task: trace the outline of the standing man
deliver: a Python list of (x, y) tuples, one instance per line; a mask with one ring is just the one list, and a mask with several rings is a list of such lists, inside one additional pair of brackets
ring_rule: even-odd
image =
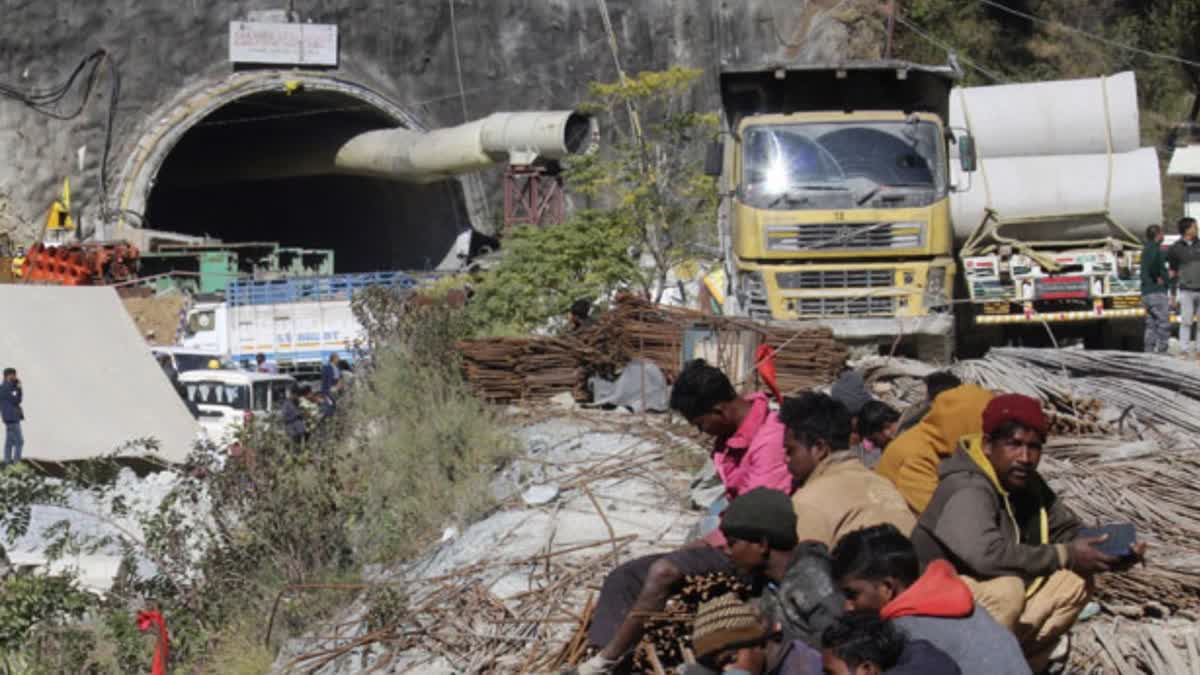
[(262, 353), (258, 353), (255, 358), (256, 364), (256, 369), (258, 373), (274, 374), (278, 374), (278, 368), (275, 363), (267, 360), (266, 356)]
[(1180, 356), (1186, 358), (1196, 356), (1195, 344), (1192, 340), (1192, 331), (1200, 300), (1200, 245), (1197, 241), (1197, 222), (1194, 218), (1184, 217), (1177, 224), (1182, 238), (1175, 242), (1167, 252), (1167, 261), (1170, 266), (1172, 279), (1178, 284), (1178, 300), (1180, 316)]
[(307, 435), (304, 415), (301, 405), (301, 396), (307, 393), (307, 387), (295, 386), (290, 389), (281, 410), (285, 433), (292, 444), (293, 449), (299, 449)]
[(1152, 225), (1146, 229), (1146, 240), (1141, 259), (1141, 285), (1142, 303), (1146, 312), (1144, 335), (1144, 351), (1150, 353), (1164, 353), (1168, 350), (1170, 335), (1169, 305), (1168, 290), (1170, 280), (1166, 264), (1166, 255), (1162, 248), (1164, 234), (1160, 226)]
[(3, 371), (4, 384), (0, 384), (0, 418), (5, 423), (6, 433), (3, 464), (7, 465), (20, 461), (24, 443), (21, 426), (24, 417), (22, 409), (23, 391), (15, 369), (10, 367)]
[(324, 396), (331, 396), (340, 377), (339, 363), (340, 359), (337, 353), (330, 354), (328, 363), (322, 367), (321, 376), (321, 394)]

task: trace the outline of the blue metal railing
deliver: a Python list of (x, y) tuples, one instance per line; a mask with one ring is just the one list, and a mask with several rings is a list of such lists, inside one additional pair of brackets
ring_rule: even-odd
[(355, 274), (347, 274), (319, 277), (298, 277), (268, 280), (233, 280), (226, 289), (226, 301), (231, 306), (235, 306), (341, 300), (351, 300), (355, 294), (368, 288), (380, 286), (404, 289), (414, 288), (422, 283), (419, 278), (409, 273), (392, 271)]

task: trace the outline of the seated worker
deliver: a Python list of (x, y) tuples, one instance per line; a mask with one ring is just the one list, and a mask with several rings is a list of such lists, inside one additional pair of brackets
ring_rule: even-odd
[(898, 430), (900, 434), (917, 424), (929, 411), (939, 394), (962, 385), (962, 381), (955, 375), (947, 371), (936, 371), (926, 375), (923, 379), (926, 394), (924, 400), (918, 405), (911, 406), (902, 414)]
[[(950, 657), (928, 642), (920, 639), (909, 639), (894, 625), (871, 613), (856, 613), (843, 616), (823, 634), (822, 651), (824, 670), (828, 675), (877, 675), (884, 673), (895, 675), (962, 675), (967, 672), (960, 669)], [(1001, 671), (986, 671), (987, 675), (1000, 675)]]
[(833, 399), (844, 405), (851, 415), (851, 446), (857, 446), (861, 441), (861, 435), (858, 428), (858, 418), (863, 408), (874, 399), (867, 388), (865, 380), (861, 373), (850, 369), (845, 369), (831, 387), (830, 395)]
[(852, 612), (877, 612), (881, 618), (891, 621), (911, 638), (927, 641), (948, 655), (964, 673), (1003, 673), (1007, 675), (1028, 675), (1031, 671), (1013, 634), (995, 621), (987, 611), (975, 603), (969, 587), (958, 577), (952, 565), (944, 560), (934, 560), (920, 575), (918, 558), (910, 540), (890, 524), (850, 532), (841, 539), (833, 552), (833, 575), (846, 598), (846, 610)]
[(775, 413), (770, 410), (767, 395), (755, 393), (743, 398), (738, 396), (732, 384), (723, 372), (699, 358), (687, 364), (677, 378), (671, 392), (669, 406), (702, 432), (715, 438), (712, 459), (729, 500), (760, 486), (787, 492), (791, 488), (791, 482), (783, 447), (783, 427)]
[(732, 594), (726, 594), (700, 604), (692, 627), (692, 644), (697, 664), (684, 667), (682, 675), (716, 675), (720, 673), (742, 675), (822, 675), (821, 653), (801, 642), (794, 643), (784, 657), (775, 656), (773, 668), (768, 665), (772, 662), (771, 649), (780, 650), (783, 646), (771, 640), (770, 631), (752, 606)]
[[(1104, 538), (1076, 538), (1081, 522), (1036, 473), (1048, 427), (1039, 402), (1020, 394), (1005, 394), (992, 399), (981, 416), (983, 433), (964, 438), (958, 450), (939, 467), (940, 483), (911, 537), (922, 564), (944, 559), (952, 563), (971, 588), (975, 599), (1001, 624), (1013, 630), (1035, 673), (1045, 668), (1060, 637), (1068, 631), (1089, 599), (1091, 575), (1116, 569), (1121, 560), (1093, 548)], [(1131, 552), (1135, 560), (1144, 553), (1145, 544), (1137, 544)]]
[(965, 384), (940, 393), (933, 400), (931, 409), (917, 425), (899, 435), (885, 448), (876, 471), (894, 484), (914, 513), (918, 515), (924, 511), (938, 483), (938, 464), (953, 453), (961, 437), (981, 431), (982, 412), (992, 397), (991, 393), (975, 385)]
[(899, 412), (885, 402), (874, 400), (865, 404), (857, 416), (856, 428), (861, 439), (856, 449), (859, 456), (867, 467), (873, 469), (878, 465), (884, 448), (897, 436), (900, 417)]
[(795, 488), (792, 499), (797, 518), (797, 535), (801, 541), (815, 541), (832, 548), (845, 533), (868, 526), (889, 523), (906, 532), (910, 531), (916, 522), (902, 498), (891, 483), (866, 467), (855, 454), (849, 451), (850, 415), (844, 406), (825, 394), (812, 392), (784, 401), (779, 417), (786, 427), (785, 445)]
[(815, 648), (824, 629), (842, 612), (843, 599), (832, 580), (827, 549), (819, 544), (796, 541), (796, 515), (786, 493), (759, 487), (734, 499), (726, 511), (720, 527), (728, 544), (723, 552), (707, 546), (680, 549), (668, 554), (639, 558), (617, 567), (604, 580), (588, 634), (589, 643), (601, 649), (598, 654), (571, 671), (582, 675), (595, 675), (612, 671), (637, 644), (643, 634), (642, 617), (662, 610), (671, 594), (680, 588), (688, 576), (701, 576), (716, 573), (741, 573), (765, 589), (758, 603), (767, 625), (778, 626), (785, 646), (799, 640)]

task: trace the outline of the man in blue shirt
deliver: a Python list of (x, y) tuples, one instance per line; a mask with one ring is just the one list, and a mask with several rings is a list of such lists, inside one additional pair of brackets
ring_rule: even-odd
[(20, 460), (24, 442), (21, 426), (24, 417), (22, 409), (23, 391), (15, 369), (10, 367), (4, 370), (3, 375), (4, 380), (0, 387), (0, 418), (5, 423), (6, 433), (3, 464), (7, 465)]

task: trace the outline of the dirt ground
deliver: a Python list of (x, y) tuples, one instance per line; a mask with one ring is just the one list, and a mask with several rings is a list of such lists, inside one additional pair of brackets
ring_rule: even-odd
[(156, 297), (123, 297), (122, 301), (137, 326), (140, 333), (150, 343), (156, 345), (169, 345), (176, 343), (176, 332), (179, 326), (180, 314), (186, 301), (182, 295), (165, 295)]

